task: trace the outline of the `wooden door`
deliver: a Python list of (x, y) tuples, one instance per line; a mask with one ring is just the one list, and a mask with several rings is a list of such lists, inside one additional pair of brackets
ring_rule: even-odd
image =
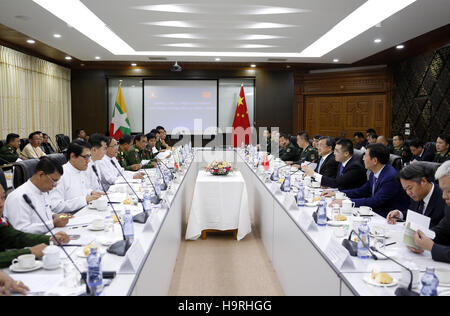
[(311, 137), (317, 134), (335, 137), (345, 137), (353, 140), (353, 134), (359, 131), (364, 133), (369, 128), (374, 128), (379, 135), (385, 135), (387, 119), (387, 105), (385, 93), (378, 95), (339, 96), (307, 96), (305, 99), (305, 122), (306, 130)]

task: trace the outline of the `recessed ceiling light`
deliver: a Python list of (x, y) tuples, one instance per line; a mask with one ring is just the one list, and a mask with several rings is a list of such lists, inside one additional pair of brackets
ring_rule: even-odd
[(257, 65), (253, 64), (251, 65), (250, 66), (250, 67), (255, 68), (257, 67), (255, 66)]
[(337, 48), (383, 21), (417, 1), (418, 0), (398, 0), (394, 1), (390, 0), (368, 0), (361, 6), (340, 22), (318, 40), (308, 47), (302, 52), (300, 57), (321, 57)]
[(136, 63), (132, 63), (131, 66), (136, 67), (138, 65)]
[(28, 42), (27, 43), (31, 44), (35, 44), (35, 41), (31, 39), (30, 39), (26, 41)]
[(95, 58), (96, 60), (100, 60), (102, 58), (100, 56), (96, 56)]
[(395, 46), (397, 47), (395, 48), (400, 50), (405, 48), (405, 46), (403, 45), (402, 45)]
[(162, 44), (161, 46), (175, 47), (188, 48), (196, 48), (201, 47), (201, 45), (193, 43), (175, 43), (173, 44)]
[(72, 60), (72, 57), (68, 56), (66, 56), (65, 59), (68, 60)]
[(338, 63), (339, 61), (339, 59), (333, 59), (334, 64), (335, 63)]
[(382, 42), (382, 40), (378, 38), (374, 40), (374, 43), (378, 43), (377, 44)]
[(154, 35), (157, 37), (169, 38), (184, 39), (201, 39), (205, 37), (197, 34), (180, 33), (176, 33), (174, 34), (164, 34)]
[(221, 58), (216, 58), (215, 61), (221, 61)]
[(59, 34), (54, 34), (53, 36), (56, 38), (60, 38), (63, 37)]
[(246, 49), (250, 49), (267, 48), (275, 47), (277, 46), (269, 45), (253, 44), (243, 44), (245, 45), (241, 45), (237, 46), (237, 48)]

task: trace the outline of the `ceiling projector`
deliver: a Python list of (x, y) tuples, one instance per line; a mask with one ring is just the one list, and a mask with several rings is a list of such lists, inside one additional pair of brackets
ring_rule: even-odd
[(182, 72), (182, 67), (177, 64), (179, 63), (175, 62), (175, 64), (171, 67), (171, 71), (174, 72)]

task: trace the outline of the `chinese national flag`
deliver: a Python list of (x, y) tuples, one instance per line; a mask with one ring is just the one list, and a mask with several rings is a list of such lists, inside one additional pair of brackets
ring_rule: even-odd
[(251, 144), (251, 134), (249, 117), (245, 97), (244, 88), (243, 84), (242, 84), (239, 98), (233, 124), (232, 138), (231, 143), (233, 147), (240, 147), (243, 141), (245, 145)]

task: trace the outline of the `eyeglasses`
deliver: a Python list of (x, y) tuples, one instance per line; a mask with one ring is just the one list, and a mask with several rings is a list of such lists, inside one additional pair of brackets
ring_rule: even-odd
[(93, 155), (81, 155), (79, 156), (85, 159), (85, 160), (89, 160), (92, 156)]
[(59, 180), (55, 180), (53, 179), (48, 175), (46, 175), (50, 180), (54, 186), (57, 186), (59, 184), (60, 180), (59, 178)]

